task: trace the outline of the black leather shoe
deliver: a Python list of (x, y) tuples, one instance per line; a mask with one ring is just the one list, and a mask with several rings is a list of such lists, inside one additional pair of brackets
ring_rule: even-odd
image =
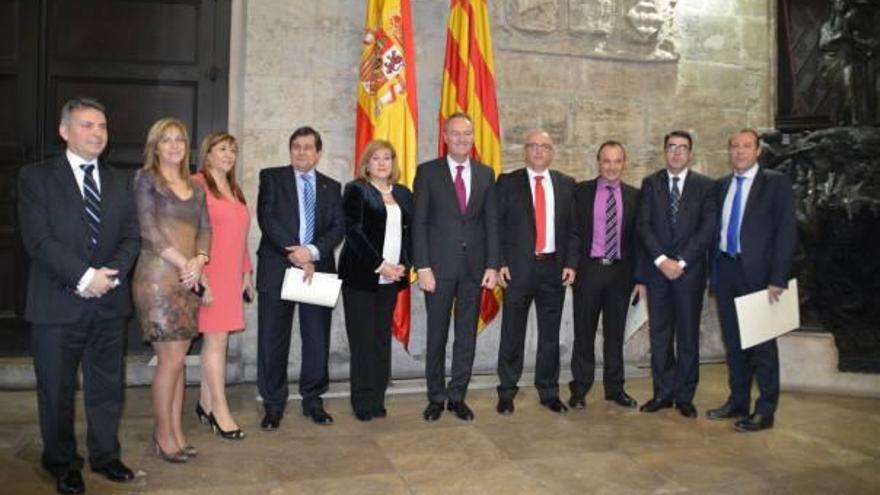
[(114, 459), (99, 466), (92, 466), (92, 471), (101, 475), (111, 481), (118, 482), (126, 482), (132, 480), (134, 477), (134, 473), (118, 459)]
[(72, 470), (57, 477), (56, 488), (57, 492), (61, 494), (82, 494), (85, 490), (85, 486), (80, 470)]
[(656, 398), (652, 398), (639, 408), (640, 412), (651, 413), (656, 412), (662, 409), (670, 408), (674, 405), (671, 400), (663, 400)]
[(585, 397), (577, 397), (573, 395), (569, 398), (568, 405), (574, 409), (578, 409), (578, 410), (586, 408)]
[(552, 398), (550, 399), (542, 400), (540, 404), (555, 413), (564, 413), (568, 411), (568, 408), (557, 398)]
[(315, 424), (324, 425), (332, 425), (334, 421), (332, 417), (324, 410), (322, 406), (318, 405), (319, 406), (314, 406), (306, 410), (303, 410), (303, 415), (311, 419)]
[(438, 402), (430, 401), (423, 413), (424, 420), (429, 422), (433, 422), (439, 419), (442, 414), (444, 407), (444, 402)]
[(676, 403), (675, 407), (679, 412), (683, 416), (687, 418), (696, 418), (698, 414), (697, 415), (697, 410), (694, 405), (690, 402), (686, 402), (682, 403)]
[(385, 418), (387, 415), (387, 411), (385, 407), (380, 407), (376, 409), (375, 409), (370, 413), (373, 418)]
[(499, 398), (496, 408), (497, 412), (502, 415), (508, 415), (513, 414), (514, 410), (514, 404), (512, 399), (504, 398)]
[(638, 405), (637, 401), (626, 393), (625, 391), (621, 391), (618, 395), (606, 395), (606, 400), (614, 402), (623, 407), (628, 408), (636, 408)]
[(774, 420), (773, 416), (765, 416), (755, 413), (747, 418), (739, 420), (735, 424), (735, 430), (738, 432), (756, 432), (772, 428), (773, 426)]
[(710, 420), (716, 420), (740, 418), (748, 416), (748, 411), (734, 407), (732, 402), (728, 401), (720, 407), (716, 409), (711, 409), (706, 412), (706, 418)]
[(260, 424), (260, 428), (264, 431), (274, 431), (279, 428), (282, 417), (280, 414), (273, 414), (267, 412), (264, 416)]
[(467, 421), (474, 421), (474, 415), (472, 411), (466, 404), (464, 401), (457, 402), (447, 401), (447, 409), (455, 414), (455, 416), (462, 420)]

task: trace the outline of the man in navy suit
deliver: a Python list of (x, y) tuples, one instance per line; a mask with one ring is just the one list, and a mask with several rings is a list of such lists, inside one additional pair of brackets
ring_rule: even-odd
[(286, 268), (295, 266), (303, 269), (307, 280), (317, 271), (336, 273), (334, 249), (343, 240), (344, 222), (339, 183), (315, 170), (322, 153), (322, 141), (319, 133), (311, 127), (299, 127), (289, 138), (290, 165), (261, 169), (257, 214), (262, 236), (258, 251), (257, 289), (259, 293), (258, 317), (258, 388), (266, 411), (260, 427), (266, 431), (277, 430), (283, 415), (288, 395), (287, 370), (293, 313), (297, 305), (300, 311), (300, 332), (302, 343), (302, 361), (299, 382), (303, 414), (319, 425), (333, 424), (333, 418), (324, 410), (321, 395), (326, 392), (329, 382), (328, 362), (330, 337), (331, 308), (307, 304), (300, 304), (279, 299)]
[(642, 192), (637, 221), (637, 235), (642, 246), (642, 256), (638, 264), (636, 278), (645, 284), (650, 320), (650, 339), (653, 397), (639, 409), (649, 413), (674, 406), (684, 417), (695, 418), (697, 414), (693, 399), (698, 381), (700, 319), (707, 276), (707, 257), (709, 248), (716, 235), (717, 212), (714, 180), (689, 169), (693, 148), (693, 138), (687, 131), (676, 130), (664, 136), (665, 168), (645, 178), (642, 183)]
[[(473, 412), (465, 402), (475, 354), (477, 324), (480, 304), (481, 288), (494, 289), (499, 258), (498, 235), (498, 219), (493, 169), (469, 157), (474, 141), (473, 124), (469, 116), (463, 113), (449, 115), (444, 124), (444, 139), (448, 149), (447, 155), (419, 165), (414, 182), (414, 208), (413, 231), (414, 264), (418, 270), (419, 284), (425, 295), (427, 315), (426, 374), (429, 403), (423, 414), (425, 421), (435, 421), (441, 416), (444, 406), (462, 420), (474, 420)], [(445, 360), (450, 318), (454, 306), (454, 337), (451, 376), (448, 386), (445, 379)]]
[[(707, 418), (715, 420), (746, 417), (734, 423), (736, 430), (744, 433), (772, 428), (779, 397), (779, 365), (776, 339), (742, 350), (734, 297), (766, 289), (771, 303), (776, 302), (787, 286), (797, 240), (792, 185), (788, 176), (759, 166), (760, 145), (758, 133), (750, 128), (734, 133), (729, 140), (729, 155), (733, 174), (720, 179), (717, 184), (716, 196), (720, 209), (718, 237), (713, 244), (716, 272), (711, 284), (717, 296), (717, 308), (726, 350), (731, 394), (725, 404), (707, 412)], [(750, 393), (754, 377), (761, 393), (750, 416)]]
[(138, 224), (129, 178), (99, 159), (108, 141), (107, 121), (103, 105), (91, 98), (76, 98), (67, 102), (62, 109), (59, 133), (68, 145), (65, 154), (51, 160), (22, 168), (18, 180), (18, 215), (23, 244), (31, 260), (27, 290), (26, 318), (32, 325), (32, 348), (37, 385), (38, 406), (43, 447), (42, 466), (56, 478), (58, 493), (84, 493), (85, 487), (81, 474), (83, 459), (78, 455), (74, 430), (74, 400), (78, 366), (82, 369), (84, 399), (88, 425), (87, 443), (91, 469), (114, 481), (121, 482), (133, 479), (133, 472), (120, 461), (120, 445), (117, 436), (123, 401), (123, 361), (126, 321), (132, 309), (128, 276), (138, 254), (140, 243)]
[(528, 313), (533, 301), (536, 309), (538, 341), (535, 362), (535, 384), (541, 405), (556, 413), (563, 413), (568, 410), (559, 398), (559, 334), (566, 287), (574, 281), (562, 276), (568, 239), (571, 201), (575, 180), (565, 174), (550, 169), (554, 155), (553, 141), (547, 132), (535, 130), (525, 136), (524, 153), (525, 167), (503, 174), (499, 179), (496, 187), (499, 205), (501, 260), (499, 282), (505, 287), (497, 372), (499, 377), (497, 413), (512, 414), (519, 381), (523, 370), (524, 350)]

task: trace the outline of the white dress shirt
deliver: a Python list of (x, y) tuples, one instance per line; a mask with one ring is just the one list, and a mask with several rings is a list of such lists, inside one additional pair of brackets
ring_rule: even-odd
[(526, 168), (532, 199), (532, 204), (535, 205), (535, 176), (543, 176), (542, 184), (545, 198), (545, 245), (542, 253), (550, 254), (556, 252), (555, 237), (555, 199), (553, 186), (551, 176), (549, 170), (545, 171), (541, 173), (537, 173), (527, 166)]
[[(402, 244), (402, 213), (398, 204), (384, 204), (387, 213), (382, 254), (384, 262), (393, 265), (399, 264)], [(381, 275), (379, 277), (379, 284), (387, 284), (396, 282)]]

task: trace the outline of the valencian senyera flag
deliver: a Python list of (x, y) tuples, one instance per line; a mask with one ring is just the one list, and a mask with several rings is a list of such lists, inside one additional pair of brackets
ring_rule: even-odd
[[(369, 0), (366, 7), (365, 28), (361, 53), (357, 98), (355, 151), (355, 177), (363, 148), (373, 139), (387, 140), (394, 146), (401, 171), (400, 182), (411, 189), (415, 174), (417, 155), (417, 127), (418, 121), (415, 58), (410, 0)], [(393, 335), (408, 352), (410, 332), (410, 288), (399, 292), (393, 319)]]
[[(497, 176), (501, 171), (500, 127), (496, 101), (493, 54), (487, 0), (451, 0), (448, 23), (446, 49), (439, 120), (440, 127), (439, 154), (444, 155), (446, 151), (442, 133), (446, 117), (456, 112), (465, 112), (472, 118), (474, 125), (474, 144), (471, 154), (475, 159), (491, 167)], [(480, 332), (498, 315), (502, 299), (502, 289), (497, 285), (493, 291), (484, 289), (482, 293), (479, 324)]]

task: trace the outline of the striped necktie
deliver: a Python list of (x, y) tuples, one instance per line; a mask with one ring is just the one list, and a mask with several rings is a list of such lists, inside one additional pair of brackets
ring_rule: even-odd
[(83, 164), (79, 166), (84, 171), (83, 192), (84, 205), (89, 232), (89, 238), (92, 246), (96, 246), (98, 241), (101, 222), (101, 201), (100, 192), (92, 174), (95, 168), (94, 164)]
[(680, 177), (673, 177), (672, 180), (673, 182), (670, 195), (670, 216), (671, 222), (674, 226), (677, 220), (677, 216), (679, 209), (680, 205), (681, 193), (679, 187)]
[(315, 225), (315, 191), (311, 176), (304, 173), (301, 177), (303, 181), (303, 203), (305, 222), (305, 232), (300, 244), (305, 245), (312, 243), (314, 235)]
[(613, 185), (606, 186), (608, 194), (607, 195), (605, 215), (606, 219), (605, 226), (605, 250), (604, 259), (609, 260), (613, 260), (618, 258), (618, 210)]

